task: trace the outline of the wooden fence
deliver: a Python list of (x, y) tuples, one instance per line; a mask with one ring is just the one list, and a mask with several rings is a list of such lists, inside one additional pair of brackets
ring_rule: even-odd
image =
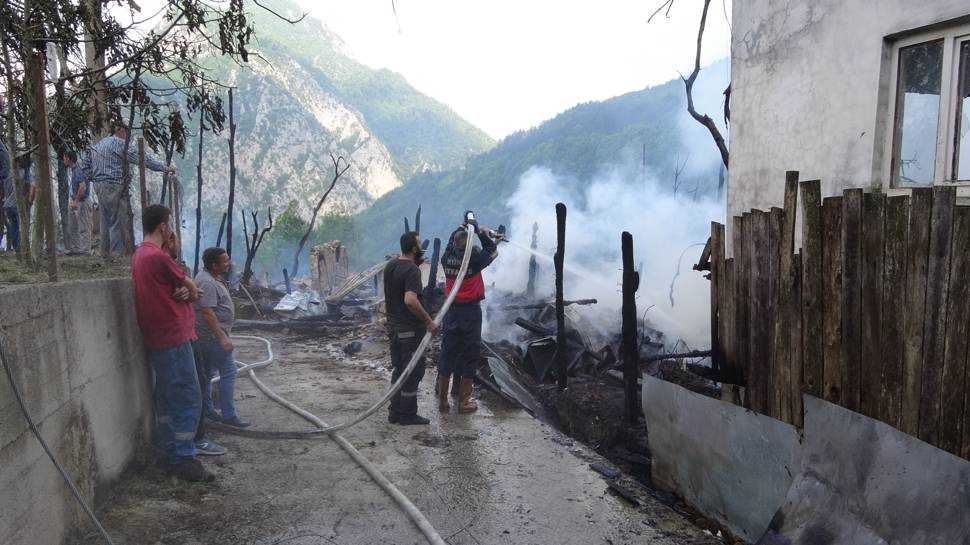
[[(713, 222), (711, 236), (712, 326), (713, 361), (724, 381), (745, 386), (743, 403), (751, 409), (798, 426), (802, 424), (801, 392), (813, 395), (884, 422), (965, 459), (970, 459), (970, 374), (967, 361), (970, 314), (970, 208), (957, 205), (954, 187), (916, 188), (910, 195), (892, 196), (850, 188), (840, 197), (821, 198), (819, 180), (799, 182), (797, 171), (786, 175), (784, 208), (757, 210), (732, 218), (732, 258), (726, 258), (725, 226)], [(794, 247), (799, 191), (801, 195), (801, 249)]]

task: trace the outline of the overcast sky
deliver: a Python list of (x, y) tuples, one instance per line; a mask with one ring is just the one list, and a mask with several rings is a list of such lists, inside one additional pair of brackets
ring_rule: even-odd
[[(649, 16), (663, 0), (397, 0), (330, 0), (296, 0), (301, 6), (340, 35), (355, 58), (374, 68), (388, 68), (402, 74), (415, 88), (451, 106), (459, 114), (496, 139), (536, 125), (581, 102), (604, 99), (666, 81), (691, 70), (694, 59), (697, 27), (702, 4), (701, 0), (676, 0), (668, 18), (662, 12), (648, 24)], [(730, 55), (729, 27), (731, 0), (712, 0), (705, 37), (702, 62), (703, 66)], [(143, 14), (155, 12), (163, 0), (143, 0)]]
[[(451, 106), (456, 112), (496, 138), (533, 126), (578, 103), (607, 98), (676, 78), (678, 70), (687, 73), (692, 68), (701, 0), (677, 0), (668, 19), (661, 13), (648, 24), (648, 16), (661, 4), (661, 0), (394, 0), (396, 15), (391, 0), (298, 0), (302, 6), (341, 36), (357, 59), (373, 67), (386, 67), (402, 74), (417, 89)], [(701, 61), (704, 65), (728, 56), (730, 48), (728, 17), (731, 0), (712, 0)]]

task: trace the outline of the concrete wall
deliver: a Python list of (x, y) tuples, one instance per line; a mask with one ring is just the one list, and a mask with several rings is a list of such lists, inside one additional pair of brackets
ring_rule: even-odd
[(884, 156), (889, 110), (889, 59), (891, 48), (887, 36), (970, 15), (970, 5), (964, 0), (796, 0), (781, 2), (770, 0), (735, 0), (733, 4), (731, 125), (731, 161), (728, 190), (728, 217), (756, 208), (782, 205), (785, 170), (799, 170), (803, 179), (821, 179), (823, 196), (839, 195), (844, 188), (880, 185), (887, 179)]
[[(40, 431), (89, 501), (107, 484), (118, 478), (139, 447), (146, 443), (150, 421), (150, 380), (134, 315), (131, 283), (127, 279), (76, 282), (0, 289), (0, 333), (8, 361)], [(64, 542), (78, 525), (87, 524), (69, 491), (24, 422), (5, 375), (0, 372), (0, 544), (47, 545)]]
[(652, 478), (654, 483), (681, 496), (690, 504), (748, 542), (755, 542), (768, 527), (777, 508), (783, 501), (799, 465), (800, 449), (798, 432), (788, 424), (725, 402), (694, 393), (680, 386), (645, 375), (643, 379), (643, 403), (652, 462)]

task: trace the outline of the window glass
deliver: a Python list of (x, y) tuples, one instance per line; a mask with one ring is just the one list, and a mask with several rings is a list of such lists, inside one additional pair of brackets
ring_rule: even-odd
[(966, 181), (970, 179), (970, 41), (964, 41), (959, 48), (959, 72), (956, 120), (954, 167), (954, 179)]
[(934, 181), (943, 59), (943, 40), (903, 47), (899, 52), (899, 74), (896, 111), (896, 145), (894, 174), (898, 186), (931, 185)]

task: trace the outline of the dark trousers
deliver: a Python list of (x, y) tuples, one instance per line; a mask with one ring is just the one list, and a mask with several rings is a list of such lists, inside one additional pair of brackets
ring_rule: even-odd
[(148, 358), (155, 375), (153, 397), (156, 414), (156, 429), (158, 444), (166, 461), (171, 464), (193, 459), (196, 454), (194, 439), (197, 432), (201, 409), (201, 395), (191, 343), (187, 341), (180, 345), (165, 349), (147, 349)]
[(470, 304), (455, 304), (445, 316), (442, 331), (443, 335), (440, 356), (438, 362), (438, 371), (443, 374), (452, 375), (456, 378), (469, 378), (474, 377), (480, 357), (482, 317), (481, 306), (477, 303)]
[[(196, 371), (198, 380), (200, 387), (200, 394), (203, 394), (208, 386), (209, 379), (207, 375), (205, 361), (201, 356), (197, 342), (193, 342), (193, 352), (195, 357)], [(206, 431), (204, 411), (204, 402), (203, 409), (199, 419), (194, 440), (197, 443), (204, 439)]]
[(17, 250), (19, 247), (19, 231), (20, 223), (17, 208), (13, 207), (4, 207), (5, 219), (7, 223), (6, 229), (7, 243), (7, 248), (10, 250)]
[[(425, 333), (425, 329), (410, 331), (399, 331), (389, 333), (389, 338), (391, 361), (393, 368), (392, 383), (396, 383), (406, 368)], [(391, 399), (389, 406), (389, 414), (399, 416), (411, 416), (417, 414), (417, 393), (419, 384), (425, 373), (424, 355), (422, 355), (415, 368), (405, 381), (400, 389)]]

